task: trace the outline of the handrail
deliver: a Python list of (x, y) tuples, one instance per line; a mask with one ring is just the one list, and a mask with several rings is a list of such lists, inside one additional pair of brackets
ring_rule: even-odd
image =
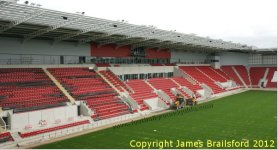
[(173, 102), (171, 98), (162, 90), (156, 90), (156, 93), (164, 100), (170, 103), (172, 103)]

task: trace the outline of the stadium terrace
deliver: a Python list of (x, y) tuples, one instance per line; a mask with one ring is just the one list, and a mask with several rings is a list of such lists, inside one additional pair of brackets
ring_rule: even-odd
[[(27, 1), (23, 4), (19, 4), (16, 0), (0, 0), (0, 148), (151, 148), (171, 148), (171, 145), (181, 139), (194, 148), (232, 148), (255, 148), (254, 142), (258, 142), (257, 148), (277, 148), (277, 116), (276, 112), (277, 108), (277, 49), (256, 49), (244, 44), (159, 29), (152, 26), (136, 25), (121, 21), (114, 21), (87, 16), (83, 13), (69, 13), (47, 9), (31, 4)], [(253, 142), (245, 144), (237, 139), (247, 139)], [(212, 143), (205, 143), (208, 139)], [(180, 146), (175, 148), (189, 148)]]

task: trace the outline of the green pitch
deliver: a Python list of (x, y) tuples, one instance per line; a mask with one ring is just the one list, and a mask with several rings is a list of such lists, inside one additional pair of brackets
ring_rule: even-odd
[[(210, 140), (217, 143), (225, 140), (229, 142), (236, 141), (249, 141), (249, 148), (253, 148), (257, 143), (258, 148), (275, 148), (277, 139), (277, 118), (276, 114), (277, 106), (277, 98), (276, 92), (268, 91), (249, 91), (243, 93), (230, 96), (206, 103), (198, 107), (211, 105), (213, 107), (191, 111), (189, 110), (181, 112), (170, 113), (168, 116), (164, 114), (151, 120), (141, 121), (115, 128), (110, 128), (73, 138), (37, 147), (35, 148), (41, 148), (56, 149), (63, 148), (67, 149), (74, 148), (131, 148), (138, 145), (137, 149), (148, 142), (153, 142), (151, 148), (206, 148), (208, 140)], [(159, 145), (159, 142), (165, 142), (163, 141), (173, 142), (173, 147), (164, 144)], [(216, 145), (208, 148), (220, 148), (216, 146), (224, 147), (223, 145)], [(174, 147), (181, 144), (182, 142), (186, 144), (181, 147)], [(199, 145), (201, 141), (203, 145)], [(197, 143), (197, 147), (193, 144)], [(232, 148), (237, 148), (233, 146)]]

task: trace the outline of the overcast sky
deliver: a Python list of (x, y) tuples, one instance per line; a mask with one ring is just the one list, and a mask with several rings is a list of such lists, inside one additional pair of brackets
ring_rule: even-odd
[[(161, 29), (172, 30), (183, 33), (193, 33), (205, 37), (210, 37), (216, 39), (222, 39), (226, 41), (240, 42), (240, 43), (261, 48), (277, 48), (277, 0), (28, 0), (31, 2), (37, 3), (42, 5), (42, 7), (57, 10), (74, 13), (78, 11), (81, 12), (85, 12), (85, 15), (112, 20), (126, 20), (130, 23), (140, 25), (153, 25)], [(21, 0), (20, 3), (21, 3), (26, 0)]]

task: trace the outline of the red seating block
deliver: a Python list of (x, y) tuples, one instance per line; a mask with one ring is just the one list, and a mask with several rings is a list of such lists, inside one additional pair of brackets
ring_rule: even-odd
[(0, 102), (0, 106), (6, 109), (20, 109), (24, 111), (24, 109), (29, 110), (29, 108), (39, 107), (41, 108), (45, 107), (48, 108), (50, 103), (52, 108), (55, 104), (59, 104), (65, 102), (67, 102), (67, 98), (63, 94), (55, 85), (52, 81), (44, 72), (41, 68), (2, 68), (0, 71), (0, 82), (2, 83), (0, 86), (1, 91), (0, 95), (2, 98)]
[[(5, 142), (9, 141), (14, 141), (13, 137), (12, 137), (10, 132), (3, 132), (5, 133), (0, 133), (0, 141), (4, 140), (5, 138)], [(6, 141), (6, 140), (7, 140), (8, 141)]]
[[(217, 85), (215, 82), (218, 81), (219, 78), (221, 78), (221, 81), (224, 81), (224, 78), (216, 73), (214, 75), (211, 70), (209, 70), (208, 66), (180, 66), (180, 69), (187, 73), (188, 74), (194, 79), (200, 83), (203, 83), (210, 87), (213, 90), (214, 94), (219, 94), (217, 93), (225, 92), (226, 90)], [(209, 76), (210, 78), (206, 77)], [(208, 73), (207, 74), (207, 75), (204, 74)], [(198, 69), (201, 68), (203, 69)]]
[(143, 102), (144, 100), (153, 98), (157, 98), (159, 96), (155, 94), (153, 89), (143, 80), (129, 80), (127, 83), (127, 85), (133, 89), (134, 93), (130, 94), (131, 97), (141, 106), (141, 110), (148, 110), (148, 108)]
[[(49, 68), (48, 70), (54, 75), (72, 96), (77, 100), (83, 100), (87, 102), (88, 107), (92, 109), (96, 114), (93, 115), (92, 118), (100, 119), (104, 119), (121, 115), (129, 113), (129, 108), (126, 104), (121, 102), (121, 100), (117, 97), (118, 95), (114, 89), (105, 81), (93, 70), (89, 70), (89, 68)], [(111, 74), (109, 71), (109, 75)]]

